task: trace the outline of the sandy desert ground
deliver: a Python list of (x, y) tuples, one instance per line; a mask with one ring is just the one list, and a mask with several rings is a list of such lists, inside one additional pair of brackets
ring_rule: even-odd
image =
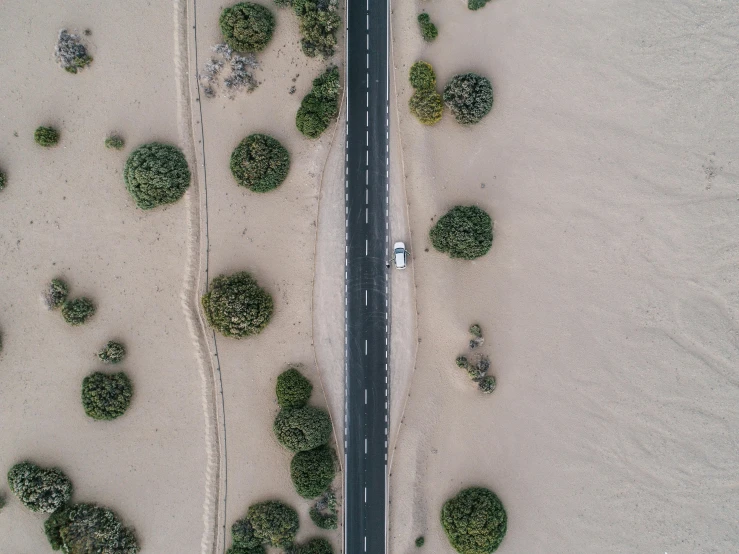
[[(428, 552), (451, 551), (438, 522), (442, 503), (462, 486), (481, 484), (497, 491), (508, 511), (508, 533), (498, 552), (730, 552), (739, 544), (739, 510), (735, 501), (739, 384), (737, 379), (739, 179), (736, 154), (739, 136), (737, 43), (739, 39), (739, 13), (731, 3), (718, 1), (562, 3), (493, 1), (477, 13), (468, 11), (461, 2), (394, 3), (393, 32), (419, 310), (419, 354), (411, 394), (391, 468), (391, 552), (416, 552), (412, 540), (425, 534)], [(411, 95), (403, 77), (416, 58), (433, 63), (441, 86), (454, 74), (473, 70), (492, 79), (496, 100), (491, 114), (475, 127), (459, 127), (447, 111), (440, 125), (424, 129), (401, 107)], [(453, 261), (431, 249), (427, 233), (432, 221), (457, 203), (482, 205), (496, 220), (492, 252), (475, 262)], [(490, 398), (480, 395), (453, 362), (468, 340), (467, 326), (480, 322), (499, 387)], [(439, 26), (439, 38), (430, 47), (421, 43), (414, 17), (425, 8)]]

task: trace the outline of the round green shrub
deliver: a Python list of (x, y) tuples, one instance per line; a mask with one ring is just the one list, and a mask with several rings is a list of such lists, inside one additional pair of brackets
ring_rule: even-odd
[(338, 516), (334, 513), (324, 513), (314, 507), (310, 508), (309, 515), (312, 521), (318, 528), (326, 530), (333, 530), (338, 528)]
[(438, 94), (434, 88), (419, 88), (414, 92), (409, 101), (409, 108), (411, 112), (419, 121), (425, 125), (432, 125), (440, 121), (443, 113), (443, 105), (441, 95)]
[(310, 381), (306, 378), (295, 368), (290, 368), (279, 375), (277, 379), (276, 388), (276, 394), (278, 403), (281, 409), (298, 408), (305, 406), (310, 398), (313, 386)]
[(124, 414), (130, 404), (133, 392), (133, 388), (129, 378), (123, 373), (107, 374), (96, 372), (84, 378), (82, 385), (82, 403), (86, 414), (96, 420), (112, 420)]
[(478, 383), (478, 385), (481, 391), (486, 394), (491, 394), (495, 390), (496, 386), (496, 381), (495, 377), (491, 376), (482, 377)]
[(311, 450), (328, 443), (332, 431), (332, 427), (329, 415), (323, 410), (315, 407), (307, 406), (306, 407), (280, 411), (275, 420), (273, 430), (279, 442), (291, 451), (296, 452)]
[(456, 206), (443, 216), (439, 220), (430, 231), (430, 237), (432, 244), (438, 251), (448, 253), (450, 257), (471, 260), (486, 254), (491, 248), (493, 239), (492, 226), (492, 221), (489, 215), (483, 210), (475, 206)]
[(267, 192), (279, 186), (285, 179), (288, 173), (290, 165), (290, 157), (288, 151), (275, 139), (265, 134), (252, 134), (243, 139), (232, 153), (230, 161), (231, 171), (238, 184), (256, 192)]
[(220, 28), (225, 41), (234, 51), (243, 52), (257, 52), (263, 50), (271, 39), (275, 25), (275, 20), (271, 10), (261, 5), (248, 2), (243, 2), (224, 9), (221, 14), (219, 21)]
[(491, 110), (493, 103), (493, 90), (490, 81), (485, 77), (472, 73), (455, 75), (445, 87), (443, 97), (444, 101), (449, 107), (458, 122), (462, 124), (473, 124), (478, 122)]
[(474, 487), (463, 490), (443, 505), (441, 513), (441, 522), (451, 545), (461, 554), (488, 554), (494, 552), (499, 546), (505, 536), (507, 525), (507, 518), (505, 510), (500, 500), (494, 493), (487, 489), (478, 487)]
[(430, 16), (426, 13), (421, 13), (418, 17), (419, 26), (420, 26), (423, 39), (427, 42), (432, 42), (438, 35), (438, 30), (434, 23), (431, 21)]
[(108, 509), (88, 504), (76, 504), (67, 507), (51, 516), (45, 523), (45, 529), (46, 535), (53, 549), (58, 550), (71, 554), (137, 554), (140, 549), (137, 543), (133, 530), (124, 526), (113, 511)]
[(238, 547), (246, 550), (256, 548), (262, 545), (262, 541), (255, 533), (254, 528), (247, 518), (239, 519), (233, 524), (231, 529), (232, 539), (234, 547)]
[(56, 511), (70, 500), (72, 493), (72, 484), (68, 477), (58, 468), (45, 469), (30, 462), (25, 461), (14, 465), (9, 471), (7, 475), (8, 484), (11, 491), (30, 511), (44, 513), (51, 513)]
[(461, 355), (456, 358), (456, 365), (460, 368), (467, 368), (469, 365), (468, 359), (464, 356)]
[(125, 142), (123, 138), (117, 135), (113, 135), (105, 139), (104, 143), (106, 148), (111, 149), (120, 150), (124, 148)]
[(41, 146), (46, 147), (50, 147), (54, 146), (58, 143), (59, 139), (59, 133), (56, 129), (49, 127), (40, 126), (35, 130), (34, 134), (34, 138), (35, 142)]
[(49, 284), (44, 294), (44, 300), (49, 309), (55, 309), (63, 305), (67, 298), (68, 294), (68, 285), (62, 280), (55, 277)]
[(480, 325), (478, 324), (474, 324), (470, 326), (469, 330), (470, 334), (477, 338), (482, 338), (482, 330)]
[(436, 76), (434, 71), (432, 65), (424, 61), (416, 61), (411, 67), (409, 73), (409, 79), (412, 87), (419, 89), (434, 88), (436, 85)]
[(292, 545), (299, 527), (299, 520), (297, 512), (289, 506), (279, 501), (267, 501), (253, 505), (248, 509), (247, 518), (254, 530), (255, 536), (263, 542), (275, 547), (282, 548)]
[(302, 134), (310, 138), (317, 138), (326, 130), (334, 118), (338, 115), (340, 86), (338, 68), (330, 66), (325, 72), (314, 80), (312, 90), (303, 99), (296, 115), (296, 126)]
[(293, 549), (292, 554), (333, 554), (333, 549), (329, 541), (324, 538), (314, 538), (305, 543)]
[(109, 341), (103, 349), (97, 354), (100, 360), (105, 363), (116, 364), (122, 361), (125, 356), (125, 346), (115, 341)]
[(61, 313), (65, 321), (71, 325), (76, 326), (84, 324), (95, 312), (95, 307), (91, 300), (85, 297), (66, 301), (62, 304)]
[(257, 282), (248, 272), (239, 272), (228, 276), (222, 275), (217, 277), (212, 281), (209, 291), (203, 296), (201, 301), (208, 324), (227, 337), (241, 338), (258, 334), (266, 327), (270, 320), (273, 312), (273, 301), (271, 295), (263, 289), (259, 287)]
[(291, 478), (297, 493), (304, 498), (313, 498), (317, 497), (326, 491), (334, 480), (335, 474), (335, 452), (327, 446), (322, 446), (315, 449), (296, 453), (291, 462), (290, 469)]
[(415, 541), (415, 546), (419, 548), (423, 546), (425, 542), (425, 538), (423, 536), (419, 536)]
[(190, 183), (191, 174), (185, 157), (179, 149), (171, 145), (158, 143), (148, 143), (137, 148), (130, 155), (125, 165), (123, 174), (126, 187), (139, 208), (146, 210), (162, 205), (173, 203), (180, 199), (184, 194)]

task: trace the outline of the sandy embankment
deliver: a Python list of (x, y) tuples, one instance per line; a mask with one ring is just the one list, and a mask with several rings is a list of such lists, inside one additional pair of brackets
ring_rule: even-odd
[[(739, 390), (736, 377), (739, 255), (736, 151), (738, 139), (736, 47), (739, 16), (730, 3), (677, 2), (665, 7), (632, 1), (597, 5), (587, 2), (526, 4), (497, 0), (473, 13), (458, 2), (395, 4), (393, 18), (399, 90), (419, 307), (419, 353), (412, 391), (392, 469), (391, 551), (413, 553), (412, 540), (424, 533), (429, 551), (450, 552), (437, 518), (443, 501), (463, 486), (483, 483), (499, 493), (509, 513), (508, 535), (498, 552), (728, 552), (739, 542), (739, 512), (734, 497)], [(448, 113), (438, 126), (424, 130), (403, 108), (410, 94), (403, 77), (417, 57), (434, 63), (441, 86), (455, 73), (473, 70), (492, 78), (496, 99), (492, 113), (476, 127), (459, 128)], [(495, 218), (495, 242), (490, 255), (473, 262), (453, 261), (427, 248), (430, 222), (456, 203), (478, 203)], [(479, 394), (453, 364), (467, 340), (467, 326), (476, 320), (483, 326), (499, 387), (490, 398)], [(425, 48), (416, 31), (415, 14), (425, 7), (439, 25), (439, 40)]]
[[(127, 154), (137, 145), (154, 139), (179, 144), (174, 42), (174, 21), (172, 3), (154, 4), (139, 1), (108, 5), (101, 11), (97, 3), (77, 1), (54, 6), (47, 3), (9, 0), (0, 4), (0, 20), (10, 23), (0, 38), (0, 122), (0, 164), (8, 176), (8, 186), (0, 195), (2, 269), (0, 276), (0, 323), (4, 341), (0, 362), (0, 442), (0, 466), (3, 472), (22, 458), (63, 468), (75, 485), (75, 501), (96, 502), (114, 509), (126, 523), (134, 527), (144, 552), (195, 552), (202, 539), (206, 460), (201, 376), (181, 302), (188, 230), (186, 201), (145, 213), (137, 209), (125, 190), (121, 173)], [(132, 379), (136, 391), (128, 413), (114, 422), (95, 422), (86, 417), (79, 402), (82, 377), (102, 367), (94, 353), (111, 337), (124, 341), (129, 353), (122, 367)], [(0, 534), (4, 554), (48, 551), (41, 515), (31, 514), (0, 484), (9, 501), (0, 515)], [(73, 328), (41, 306), (40, 291), (57, 274), (67, 279), (73, 296), (88, 295), (97, 303), (98, 312), (85, 326)], [(65, 73), (52, 59), (59, 28), (89, 30), (93, 65), (76, 76)], [(52, 124), (61, 130), (61, 143), (47, 150), (33, 143), (33, 131), (40, 124)], [(103, 140), (113, 130), (120, 132), (128, 142), (123, 153), (104, 149)]]

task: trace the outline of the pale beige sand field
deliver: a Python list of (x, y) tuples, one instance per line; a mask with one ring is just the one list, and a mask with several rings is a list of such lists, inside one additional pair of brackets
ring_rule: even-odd
[[(412, 62), (421, 57), (435, 65), (441, 87), (455, 72), (476, 71), (491, 77), (496, 95), (492, 113), (476, 127), (460, 128), (447, 111), (441, 124), (425, 130), (402, 108), (410, 94), (407, 84), (399, 89), (419, 310), (419, 353), (411, 394), (391, 469), (391, 551), (414, 553), (413, 539), (424, 533), (428, 552), (451, 552), (438, 522), (442, 503), (464, 485), (486, 485), (498, 493), (508, 510), (508, 533), (498, 552), (642, 552), (699, 553), (735, 551), (739, 540), (736, 476), (739, 412), (737, 358), (739, 193), (737, 169), (739, 69), (736, 64), (739, 14), (731, 2), (518, 2), (495, 0), (478, 12), (468, 12), (461, 2), (395, 3), (393, 30), (399, 85)], [(431, 222), (456, 203), (481, 205), (495, 218), (495, 242), (490, 254), (474, 262), (453, 261), (431, 250), (427, 235)], [(499, 387), (490, 398), (480, 395), (453, 364), (468, 339), (467, 327), (476, 320), (483, 326)], [(439, 40), (426, 48), (418, 36), (414, 15), (425, 7), (439, 25)]]

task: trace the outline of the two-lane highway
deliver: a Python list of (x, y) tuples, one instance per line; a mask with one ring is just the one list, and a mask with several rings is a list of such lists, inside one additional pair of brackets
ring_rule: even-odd
[(388, 148), (389, 116), (388, 77), (388, 30), (389, 0), (347, 0), (347, 67), (346, 72), (347, 128), (345, 184), (346, 242), (345, 285), (345, 354), (346, 386), (345, 429), (345, 554), (368, 553), (386, 553), (388, 389), (388, 350), (389, 340), (388, 293), (389, 227), (388, 223), (389, 175)]

